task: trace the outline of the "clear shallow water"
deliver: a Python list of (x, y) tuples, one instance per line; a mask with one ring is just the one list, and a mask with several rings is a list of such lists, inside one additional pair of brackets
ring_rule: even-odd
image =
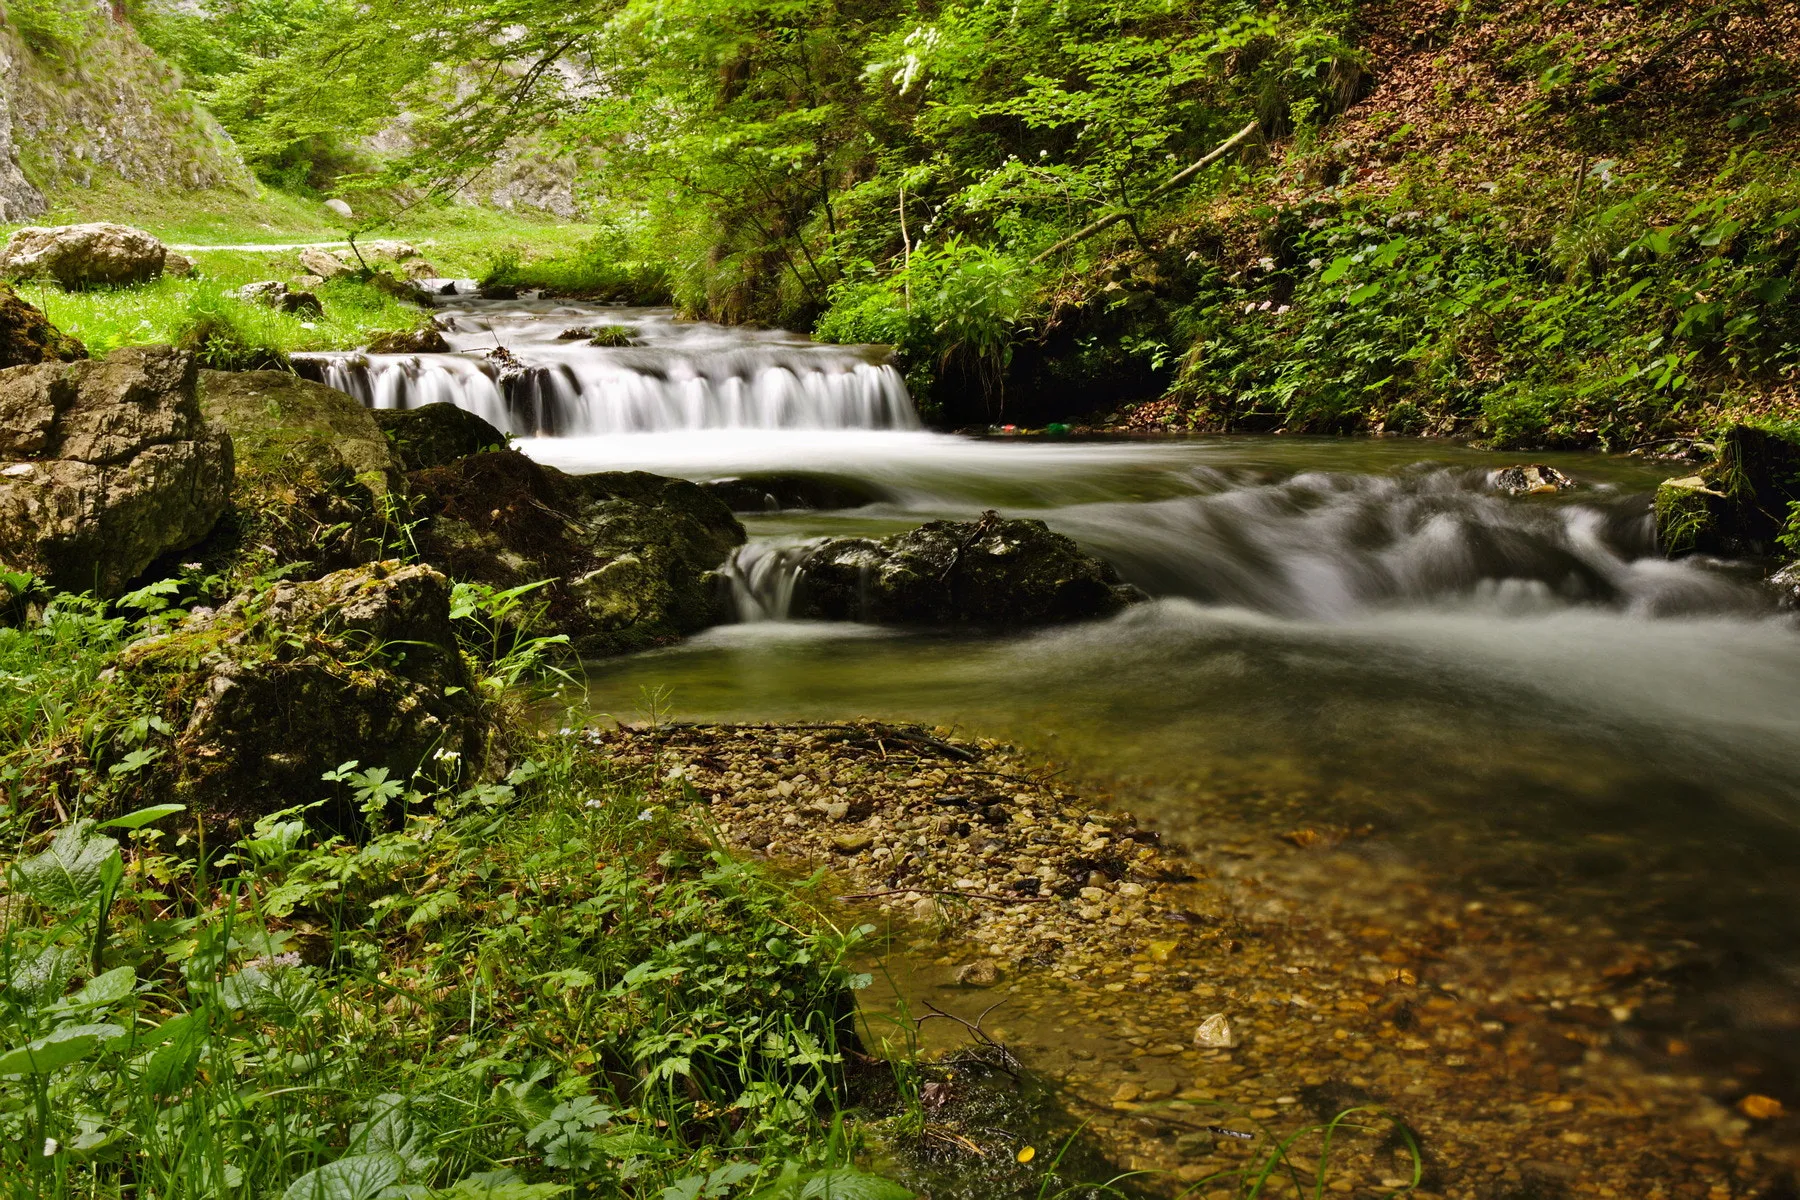
[[(890, 499), (855, 510), (754, 515), (743, 570), (812, 535), (890, 532), (932, 517), (972, 518), (984, 508), (1039, 518), (1108, 558), (1156, 599), (1111, 621), (999, 638), (764, 620), (719, 628), (676, 648), (592, 666), (588, 705), (596, 712), (636, 721), (654, 689), (677, 719), (756, 720), (867, 717), (929, 721), (1016, 740), (1191, 846), (1262, 821), (1271, 837), (1296, 819), (1373, 828), (1356, 875), (1299, 883), (1380, 908), (1387, 879), (1424, 877), (1471, 899), (1514, 898), (1680, 952), (1694, 963), (1679, 1021), (1718, 1034), (1721, 1057), (1749, 1053), (1791, 1084), (1800, 1064), (1800, 696), (1800, 633), (1770, 606), (1751, 567), (1665, 560), (1654, 551), (1647, 489), (1666, 473), (1654, 465), (1589, 456), (1552, 456), (1580, 485), (1555, 497), (1510, 497), (1493, 489), (1490, 471), (1516, 459), (1424, 443), (1233, 439), (1156, 442), (1047, 442), (902, 434), (778, 439), (700, 441), (688, 462), (674, 439), (529, 443), (529, 452), (569, 469), (628, 464), (702, 479), (779, 468), (829, 471), (881, 483)], [(775, 567), (752, 593), (766, 603), (782, 581)]]

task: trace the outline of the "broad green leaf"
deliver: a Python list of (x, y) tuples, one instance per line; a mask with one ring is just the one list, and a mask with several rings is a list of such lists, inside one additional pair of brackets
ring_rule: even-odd
[(168, 1096), (184, 1088), (193, 1078), (198, 1057), (207, 1033), (205, 1013), (193, 1012), (172, 1019), (158, 1028), (152, 1036), (163, 1043), (151, 1058), (144, 1071), (143, 1084), (153, 1096)]
[(8, 989), (17, 993), (34, 1007), (49, 1005), (61, 998), (69, 982), (87, 961), (88, 955), (82, 950), (68, 946), (48, 946), (34, 953), (17, 952), (8, 966), (5, 982)]
[(797, 1200), (913, 1200), (914, 1193), (898, 1184), (881, 1177), (846, 1168), (825, 1171), (808, 1179), (797, 1195)]
[(405, 1171), (404, 1162), (397, 1154), (386, 1150), (363, 1154), (350, 1155), (306, 1173), (293, 1181), (283, 1194), (282, 1200), (373, 1200), (388, 1187), (400, 1180)]
[(93, 820), (82, 819), (64, 827), (55, 835), (49, 848), (43, 853), (16, 863), (11, 872), (12, 887), (47, 907), (66, 908), (95, 898), (112, 872), (109, 868), (119, 856), (119, 845), (113, 839), (95, 834)]
[(171, 803), (146, 807), (102, 823), (98, 827), (103, 829), (114, 828), (133, 830), (179, 812), (185, 811), (185, 805)]
[(56, 1007), (61, 1010), (67, 1011), (106, 1006), (116, 1003), (131, 995), (137, 979), (135, 969), (129, 966), (123, 966), (103, 973), (92, 979), (75, 994), (60, 1002)]
[(1371, 299), (1380, 293), (1382, 286), (1378, 283), (1368, 283), (1351, 292), (1346, 301), (1351, 304), (1359, 304)]
[(565, 1194), (570, 1190), (569, 1185), (552, 1183), (527, 1183), (512, 1169), (504, 1169), (468, 1176), (447, 1188), (434, 1190), (430, 1194), (433, 1200), (548, 1200)]
[(1353, 263), (1353, 256), (1345, 255), (1337, 258), (1327, 267), (1321, 277), (1320, 282), (1328, 285), (1336, 282), (1346, 274)]
[(67, 1027), (0, 1055), (0, 1076), (47, 1075), (90, 1054), (104, 1042), (125, 1035), (124, 1027), (112, 1024), (90, 1024)]

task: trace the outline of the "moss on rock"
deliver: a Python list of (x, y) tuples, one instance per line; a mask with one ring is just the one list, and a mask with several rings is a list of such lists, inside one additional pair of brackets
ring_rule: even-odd
[(1800, 499), (1800, 438), (1793, 431), (1739, 424), (1728, 428), (1718, 440), (1716, 458), (1698, 473), (1666, 481), (1658, 488), (1654, 505), (1659, 546), (1670, 556), (1688, 553), (1768, 555), (1776, 552)]
[[(347, 761), (388, 769), (391, 778), (406, 780), (419, 770), (451, 789), (482, 775), (490, 761), (498, 762), (496, 713), (482, 697), (455, 640), (450, 618), (450, 582), (430, 568), (382, 561), (306, 582), (286, 582), (241, 594), (215, 612), (199, 610), (170, 633), (131, 646), (118, 661), (117, 683), (145, 697), (169, 728), (167, 751), (143, 780), (144, 799), (175, 799), (225, 831), (246, 829), (260, 814), (329, 797), (322, 775)], [(347, 829), (356, 819), (354, 811), (342, 806), (326, 815), (330, 824)]]
[(0, 369), (52, 361), (74, 361), (87, 358), (87, 351), (80, 341), (59, 331), (40, 310), (23, 300), (12, 287), (0, 282)]
[(441, 467), (482, 451), (507, 448), (507, 436), (480, 416), (447, 402), (438, 402), (409, 409), (376, 409), (371, 412), (372, 419), (386, 437), (402, 469), (412, 471)]
[(382, 557), (399, 533), (398, 473), (387, 441), (367, 409), (352, 397), (328, 387), (275, 371), (230, 372), (206, 371), (200, 375), (199, 396), (203, 412), (231, 432), (237, 455), (237, 481), (234, 493), (235, 522), (210, 549), (246, 576), (274, 566), (306, 562), (317, 575)]
[(512, 452), (493, 450), (408, 476), (421, 524), (414, 533), (421, 557), (451, 575), (504, 589), (549, 579), (552, 584), (538, 593), (540, 629), (567, 634), (578, 652), (590, 656), (617, 653), (673, 641), (727, 617), (726, 591), (716, 572), (746, 534), (726, 506), (695, 484), (637, 472), (571, 476)]

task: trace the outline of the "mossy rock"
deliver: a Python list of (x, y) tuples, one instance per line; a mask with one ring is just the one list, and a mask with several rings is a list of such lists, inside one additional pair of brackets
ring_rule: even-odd
[(1122, 581), (1111, 565), (1082, 551), (1071, 539), (1051, 531), (1038, 520), (1003, 519), (991, 511), (978, 522), (929, 522), (918, 529), (883, 539), (843, 538), (822, 542), (806, 557), (793, 604), (794, 616), (903, 625), (970, 625), (1001, 629), (1016, 629), (1111, 616), (1143, 598), (1142, 593)]
[(492, 451), (408, 475), (419, 523), (413, 534), (421, 557), (453, 577), (505, 588), (549, 580), (548, 585), (532, 594), (534, 631), (567, 635), (578, 653), (591, 656), (619, 653), (674, 641), (729, 617), (727, 590), (717, 571), (746, 536), (725, 504), (692, 483), (636, 472), (573, 476), (538, 464), (515, 451)]
[(373, 354), (405, 354), (448, 353), (452, 349), (441, 332), (434, 327), (425, 327), (420, 329), (382, 332), (372, 335), (366, 347), (367, 352)]
[(445, 466), (459, 459), (488, 450), (507, 448), (507, 436), (477, 415), (448, 402), (438, 402), (410, 409), (372, 409), (372, 419), (385, 436), (403, 470), (413, 471)]
[(1793, 432), (1736, 424), (1721, 436), (1714, 461), (1695, 474), (1665, 481), (1657, 490), (1654, 506), (1659, 546), (1670, 556), (1694, 552), (1724, 555), (1765, 555), (1774, 553), (1800, 498), (1800, 437)]
[[(452, 789), (487, 774), (499, 760), (499, 713), (485, 701), (457, 644), (450, 617), (451, 581), (430, 568), (391, 561), (364, 565), (308, 582), (288, 581), (244, 592), (216, 611), (199, 610), (166, 635), (133, 644), (119, 659), (116, 682), (156, 710), (166, 728), (166, 753), (137, 779), (136, 803), (175, 800), (205, 819), (209, 833), (239, 834), (266, 813), (331, 797), (322, 774), (352, 759), (403, 780), (422, 770)], [(347, 832), (361, 822), (354, 808), (341, 802), (321, 813), (327, 825)]]
[(89, 357), (81, 341), (59, 331), (40, 310), (25, 301), (8, 285), (0, 282), (0, 369), (52, 361), (76, 361)]
[(397, 468), (386, 438), (367, 409), (346, 393), (284, 373), (269, 371), (233, 372), (203, 371), (198, 391), (203, 412), (231, 432), (236, 452), (235, 523), (224, 544), (213, 548), (236, 560), (233, 565), (248, 575), (276, 565), (311, 563), (310, 574), (320, 574), (383, 557), (396, 535), (401, 499)]

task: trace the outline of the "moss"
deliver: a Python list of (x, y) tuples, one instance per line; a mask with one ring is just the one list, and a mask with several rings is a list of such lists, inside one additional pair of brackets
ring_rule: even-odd
[(241, 577), (275, 566), (306, 562), (315, 574), (382, 557), (397, 534), (399, 502), (394, 461), (385, 438), (367, 410), (349, 396), (325, 386), (273, 371), (233, 372), (202, 371), (198, 390), (203, 411), (232, 435), (236, 454), (235, 520), (211, 546), (214, 565)]
[(488, 450), (505, 449), (507, 436), (481, 417), (447, 402), (440, 402), (409, 409), (374, 409), (370, 416), (384, 435), (402, 469), (409, 471), (422, 470), (449, 465), (459, 459)]
[(8, 284), (0, 283), (0, 368), (34, 364), (47, 361), (72, 361), (87, 358), (87, 351), (80, 341), (63, 333), (51, 324), (43, 312), (26, 302)]

